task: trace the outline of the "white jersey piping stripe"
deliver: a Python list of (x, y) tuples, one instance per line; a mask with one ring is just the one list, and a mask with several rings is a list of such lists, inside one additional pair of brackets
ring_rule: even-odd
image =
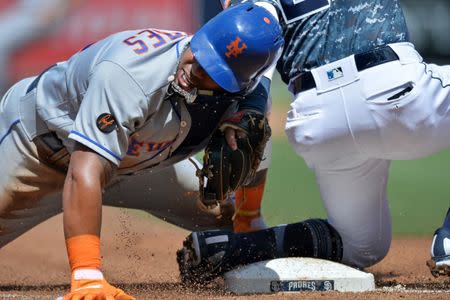
[(10, 126), (8, 130), (5, 134), (0, 140), (0, 145), (1, 145), (5, 138), (11, 133), (13, 126), (14, 126), (20, 122), (20, 120), (18, 119), (14, 121)]
[(180, 46), (179, 48), (180, 42), (179, 42), (177, 43), (176, 44), (176, 48), (177, 58), (179, 58), (181, 53), (180, 52)]
[(73, 131), (73, 130), (69, 133), (74, 134), (88, 141), (106, 152), (111, 155), (115, 158), (120, 161), (122, 160), (122, 158), (110, 150), (99, 144), (91, 139), (76, 131)]

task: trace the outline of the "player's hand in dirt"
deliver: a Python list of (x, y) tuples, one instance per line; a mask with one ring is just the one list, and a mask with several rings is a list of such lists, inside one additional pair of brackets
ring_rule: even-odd
[(101, 271), (93, 269), (77, 269), (72, 273), (71, 288), (70, 293), (64, 296), (63, 300), (136, 300), (135, 298), (125, 293), (123, 290), (116, 288), (108, 283), (103, 277)]

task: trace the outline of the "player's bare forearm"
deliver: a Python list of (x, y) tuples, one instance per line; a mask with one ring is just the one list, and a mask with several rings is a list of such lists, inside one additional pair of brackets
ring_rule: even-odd
[(64, 211), (63, 215), (64, 227), (64, 231), (66, 238), (84, 234), (100, 235), (102, 210), (102, 189), (110, 176), (111, 170), (111, 165), (102, 157), (85, 147), (80, 146), (72, 153), (70, 163), (63, 191), (63, 205)]

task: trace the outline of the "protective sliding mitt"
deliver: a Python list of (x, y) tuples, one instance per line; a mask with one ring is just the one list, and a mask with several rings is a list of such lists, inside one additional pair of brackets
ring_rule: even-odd
[(72, 272), (71, 289), (70, 293), (64, 296), (63, 300), (133, 300), (137, 300), (133, 297), (128, 295), (122, 290), (114, 287), (105, 280), (101, 271), (97, 269), (77, 269)]

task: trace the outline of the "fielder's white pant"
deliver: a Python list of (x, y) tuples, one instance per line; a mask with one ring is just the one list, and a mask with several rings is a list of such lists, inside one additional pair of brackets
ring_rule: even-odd
[[(342, 237), (344, 245), (343, 263), (360, 267), (367, 267), (379, 261), (387, 254), (391, 240), (391, 223), (386, 191), (390, 161), (412, 159), (423, 157), (450, 146), (450, 66), (439, 66), (423, 63), (421, 57), (409, 42), (389, 45), (401, 59), (357, 72), (353, 56), (321, 67), (312, 72), (318, 87), (296, 94), (287, 117), (286, 132), (289, 140), (297, 152), (314, 172), (327, 213), (329, 222), (336, 228)], [(341, 66), (345, 77), (332, 81), (328, 81), (326, 72)]]

